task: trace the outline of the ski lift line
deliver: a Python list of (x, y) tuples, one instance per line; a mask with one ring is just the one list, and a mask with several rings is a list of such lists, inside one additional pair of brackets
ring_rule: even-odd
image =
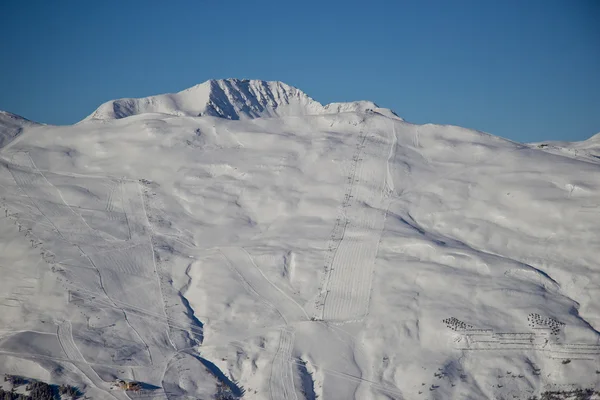
[[(123, 203), (122, 208), (124, 212), (125, 220), (126, 226), (127, 224), (128, 231), (127, 236), (128, 234), (128, 241), (131, 241), (133, 238), (132, 233), (131, 226), (129, 222), (129, 218), (127, 214), (127, 212), (125, 212), (125, 204), (124, 205)], [(118, 186), (119, 186), (120, 193), (122, 202), (125, 203), (126, 195), (125, 197), (124, 188), (124, 182), (120, 182)]]

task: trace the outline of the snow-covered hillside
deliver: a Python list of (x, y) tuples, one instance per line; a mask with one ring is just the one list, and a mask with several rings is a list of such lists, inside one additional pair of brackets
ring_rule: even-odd
[(562, 155), (569, 156), (583, 160), (586, 159), (593, 162), (598, 162), (600, 159), (600, 133), (599, 133), (584, 141), (578, 142), (552, 142), (536, 143), (537, 147), (551, 153)]
[[(582, 144), (561, 143), (560, 148), (586, 148), (585, 154), (549, 150), (548, 146), (521, 144), (476, 131), (450, 126), (410, 124), (367, 101), (321, 105), (296, 89), (279, 82), (213, 80), (176, 94), (108, 102), (75, 126), (26, 126), (18, 138), (0, 149), (0, 274), (0, 372), (80, 386), (92, 398), (195, 398), (294, 399), (528, 399), (548, 391), (600, 390), (600, 203), (600, 159), (592, 158), (596, 137)], [(144, 385), (141, 393), (124, 392), (111, 386), (115, 379), (136, 380)]]
[(0, 110), (0, 148), (4, 147), (22, 133), (25, 128), (31, 127), (36, 125), (38, 125), (24, 118), (14, 114)]

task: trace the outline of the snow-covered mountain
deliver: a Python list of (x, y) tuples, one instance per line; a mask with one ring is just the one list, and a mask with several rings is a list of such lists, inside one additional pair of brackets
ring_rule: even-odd
[(314, 100), (298, 89), (281, 82), (253, 80), (223, 79), (225, 80), (211, 80), (174, 94), (166, 94), (137, 99), (129, 98), (110, 101), (103, 104), (85, 120), (96, 119), (104, 120), (125, 118), (134, 115), (149, 113), (159, 113), (177, 116), (212, 116), (235, 120), (268, 117), (302, 116), (318, 114), (346, 112), (364, 112), (369, 109), (383, 112), (389, 115), (391, 111), (379, 108), (375, 103), (364, 101), (345, 103), (336, 103), (325, 106)]
[[(368, 101), (322, 105), (284, 83), (232, 80), (207, 82), (176, 94), (110, 101), (74, 126), (42, 126), (2, 113), (0, 132), (11, 139), (0, 150), (0, 372), (77, 386), (93, 399), (161, 398), (328, 399), (526, 399), (579, 390), (600, 390), (600, 203), (600, 161), (596, 156), (598, 136), (579, 143), (517, 143), (477, 131), (451, 126), (411, 124)], [(112, 385), (118, 379), (140, 381), (143, 393), (127, 393)]]

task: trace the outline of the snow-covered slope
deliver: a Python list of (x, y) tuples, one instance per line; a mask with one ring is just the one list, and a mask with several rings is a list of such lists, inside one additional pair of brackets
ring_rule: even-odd
[[(210, 398), (220, 392), (222, 398), (267, 399), (528, 399), (547, 391), (600, 390), (600, 263), (600, 161), (572, 153), (550, 153), (546, 148), (512, 142), (488, 134), (451, 126), (410, 124), (366, 102), (322, 106), (282, 84), (229, 81), (248, 88), (229, 92), (213, 116), (206, 109), (212, 83), (190, 89), (186, 102), (182, 93), (134, 101), (128, 112), (115, 111), (114, 102), (97, 110), (95, 118), (67, 127), (44, 126), (29, 130), (0, 151), (0, 274), (0, 371), (81, 386), (91, 398)], [(130, 395), (110, 387), (115, 378), (142, 381), (145, 392)], [(234, 93), (245, 93), (247, 100), (234, 101)]]
[(7, 145), (19, 135), (24, 131), (24, 129), (38, 125), (24, 118), (14, 114), (0, 110), (0, 148), (1, 148)]
[(160, 113), (178, 116), (212, 116), (235, 120), (267, 117), (300, 116), (317, 114), (347, 112), (363, 112), (368, 109), (394, 115), (391, 111), (380, 108), (372, 102), (363, 101), (347, 103), (335, 103), (324, 107), (298, 89), (280, 82), (253, 80), (223, 79), (225, 80), (211, 80), (174, 94), (166, 94), (136, 99), (131, 98), (114, 100), (103, 104), (85, 120), (96, 119), (105, 120), (125, 118), (134, 115), (149, 113)]
[(586, 159), (593, 162), (597, 162), (600, 161), (600, 133), (595, 135), (584, 141), (576, 142), (561, 142), (555, 141), (536, 143), (532, 144), (550, 153), (564, 155), (564, 156), (573, 157), (580, 159)]

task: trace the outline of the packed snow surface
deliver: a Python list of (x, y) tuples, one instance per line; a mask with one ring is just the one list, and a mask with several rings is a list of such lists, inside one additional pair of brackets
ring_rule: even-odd
[[(548, 390), (600, 389), (600, 202), (600, 143), (597, 135), (585, 142), (521, 144), (476, 131), (450, 126), (411, 124), (368, 101), (322, 105), (295, 88), (282, 83), (231, 79), (207, 82), (175, 94), (107, 102), (77, 125), (56, 127), (35, 124), (8, 113), (0, 113), (0, 372), (80, 386), (93, 399), (162, 398), (232, 398), (286, 400), (322, 399), (526, 399)], [(116, 378), (141, 382), (142, 393), (114, 389)]]

